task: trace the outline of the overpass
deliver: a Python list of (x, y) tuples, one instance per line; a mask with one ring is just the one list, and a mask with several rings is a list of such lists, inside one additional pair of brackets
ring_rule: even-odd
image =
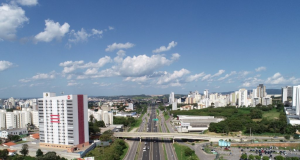
[[(131, 138), (140, 138), (140, 142), (142, 138), (150, 137), (161, 138), (172, 138), (174, 143), (174, 139), (187, 139), (202, 140), (206, 140), (214, 142), (218, 142), (221, 139), (229, 139), (238, 141), (241, 139), (245, 140), (246, 141), (253, 139), (275, 139), (275, 138), (269, 137), (247, 137), (243, 136), (241, 137), (223, 136), (214, 136), (203, 134), (184, 133), (170, 133), (152, 132), (114, 132), (114, 136), (116, 137)], [(281, 138), (276, 138), (277, 139), (283, 139)]]
[(202, 140), (206, 140), (214, 142), (218, 142), (221, 139), (229, 139), (238, 141), (241, 139), (245, 140), (246, 141), (253, 139), (285, 139), (282, 137), (275, 138), (271, 137), (263, 137), (259, 136), (251, 137), (242, 136), (240, 137), (224, 136), (214, 136), (203, 134), (184, 133), (171, 133), (153, 132), (114, 132), (114, 136), (116, 137), (131, 138), (140, 138), (140, 142), (141, 140), (141, 139), (146, 137), (165, 138), (172, 138), (174, 143), (174, 139), (187, 139)]

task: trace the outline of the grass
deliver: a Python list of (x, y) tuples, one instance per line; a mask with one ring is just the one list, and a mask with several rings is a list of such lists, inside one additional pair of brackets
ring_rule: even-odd
[(141, 141), (138, 145), (137, 150), (137, 152), (135, 156), (135, 160), (138, 160), (140, 149), (139, 149), (141, 145)]
[(164, 124), (166, 128), (168, 133), (170, 133), (168, 128), (165, 122)]
[(165, 148), (165, 144), (164, 145), (163, 143), (164, 153), (165, 160), (168, 160), (167, 155), (166, 149)]
[(20, 141), (16, 142), (16, 144), (20, 144), (28, 142), (29, 141)]
[(263, 112), (263, 116), (262, 114), (263, 118), (265, 118), (269, 120), (279, 119), (280, 111), (279, 113), (276, 109), (272, 109), (272, 110), (265, 112)]
[(121, 160), (123, 160), (127, 153), (129, 148), (129, 145), (126, 143), (125, 142), (126, 147), (127, 148), (123, 149), (123, 153), (120, 157)]
[(165, 121), (166, 121), (170, 118), (169, 114), (164, 114)]
[(200, 160), (199, 159), (196, 155), (194, 152), (193, 155), (190, 157), (185, 156), (185, 153), (184, 152), (186, 148), (190, 148), (188, 147), (183, 145), (177, 144), (179, 143), (174, 143), (173, 145), (175, 149), (176, 155), (177, 153), (178, 160), (187, 160), (192, 158), (196, 160)]
[(137, 120), (137, 121), (134, 126), (130, 126), (130, 129), (129, 127), (128, 132), (132, 131), (131, 130), (140, 126), (142, 122), (142, 119), (144, 115), (143, 113)]

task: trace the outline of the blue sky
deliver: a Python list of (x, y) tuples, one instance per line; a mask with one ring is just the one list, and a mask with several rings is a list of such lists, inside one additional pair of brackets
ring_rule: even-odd
[(297, 70), (299, 66), (300, 34), (300, 1), (294, 1), (187, 1), (91, 1), (67, 0), (63, 1), (55, 0), (48, 1), (28, 0), (1, 0), (0, 9), (0, 97), (40, 97), (42, 92), (49, 91), (58, 93), (63, 91), (67, 94), (110, 95), (152, 94), (183, 93), (196, 90), (201, 92), (205, 89), (216, 92), (231, 91), (243, 88), (252, 89), (262, 82), (268, 88), (279, 88), (286, 85), (298, 85), (300, 81), (300, 74)]

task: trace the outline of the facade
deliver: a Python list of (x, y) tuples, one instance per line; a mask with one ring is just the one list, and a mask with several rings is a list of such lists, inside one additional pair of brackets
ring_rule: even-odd
[(39, 128), (39, 115), (38, 111), (33, 111), (31, 112), (32, 116), (32, 124), (37, 128)]
[(259, 86), (257, 88), (257, 93), (256, 97), (261, 97), (259, 98), (266, 97), (267, 93), (266, 92), (266, 88), (263, 84), (259, 84)]
[(286, 98), (294, 96), (293, 95), (293, 87), (289, 86), (285, 86), (287, 87), (283, 87), (282, 90), (282, 103), (284, 103), (288, 101), (288, 99)]
[(245, 89), (240, 89), (239, 91), (238, 106), (240, 107), (244, 106), (248, 106), (248, 104), (247, 99), (248, 101), (247, 96), (247, 90)]
[(170, 96), (169, 97), (169, 104), (173, 104), (175, 99), (174, 96), (174, 92), (171, 92)]
[(0, 110), (0, 130), (6, 129), (6, 110)]
[(298, 115), (299, 117), (300, 112), (299, 114), (300, 110), (300, 85), (296, 86), (293, 86), (293, 98), (292, 105), (293, 109), (297, 110), (296, 111), (296, 115)]
[(13, 112), (6, 112), (6, 128), (9, 129), (17, 128), (17, 119), (18, 119), (16, 114)]
[(69, 153), (89, 145), (88, 124), (88, 106), (87, 95), (70, 95), (58, 96), (57, 97), (55, 93), (45, 92), (43, 94), (43, 98), (39, 99), (38, 98), (39, 117), (39, 122), (40, 146), (45, 147), (67, 149)]
[(177, 102), (173, 102), (172, 105), (172, 110), (177, 110)]
[(8, 135), (21, 135), (28, 134), (28, 132), (26, 128), (16, 128), (14, 129), (6, 130), (2, 130), (0, 136), (0, 138), (4, 138), (7, 139), (8, 137)]

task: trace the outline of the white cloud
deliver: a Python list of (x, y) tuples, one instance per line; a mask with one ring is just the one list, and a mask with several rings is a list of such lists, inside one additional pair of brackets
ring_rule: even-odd
[(57, 21), (56, 23), (52, 20), (48, 20), (50, 19), (46, 20), (45, 19), (45, 23), (46, 27), (43, 32), (41, 32), (35, 36), (35, 40), (38, 42), (39, 41), (49, 42), (53, 40), (54, 39), (59, 40), (65, 36), (65, 34), (69, 32), (70, 25), (67, 23), (65, 23), (61, 26)]
[(92, 29), (92, 35), (100, 35), (100, 37), (103, 33), (103, 31), (102, 30)]
[(264, 71), (266, 70), (266, 67), (262, 66), (260, 67), (259, 67), (255, 69), (257, 72)]
[(235, 72), (237, 71), (233, 71), (229, 74), (227, 74), (223, 77), (221, 77), (217, 80), (223, 80), (237, 73)]
[(206, 80), (210, 78), (211, 78), (211, 74), (207, 74), (209, 75), (205, 75), (202, 79), (202, 81)]
[(125, 81), (139, 82), (144, 82), (148, 80), (149, 79), (148, 76), (144, 75), (146, 76), (138, 77), (128, 77), (123, 80)]
[(183, 68), (184, 69), (178, 70), (180, 71), (175, 71), (171, 74), (167, 74), (163, 76), (160, 77), (157, 83), (158, 84), (164, 84), (177, 80), (185, 75), (189, 74), (191, 72), (189, 71), (188, 70)]
[(38, 80), (46, 80), (55, 79), (56, 77), (56, 73), (57, 72), (53, 71), (49, 73), (39, 73), (30, 78), (22, 79), (19, 80), (20, 82), (25, 83)]
[(68, 39), (69, 42), (73, 43), (84, 42), (88, 41), (88, 38), (92, 36), (96, 36), (97, 35), (101, 37), (103, 33), (103, 31), (101, 30), (92, 29), (92, 32), (91, 33), (87, 33), (83, 27), (82, 29), (76, 32), (74, 31), (76, 30), (72, 30), (70, 33), (70, 34), (72, 38)]
[(260, 75), (255, 75), (257, 76), (246, 78), (248, 79), (245, 79), (242, 85), (244, 87), (254, 87), (261, 83), (263, 83), (263, 80), (258, 78)]
[(105, 56), (105, 57), (100, 58), (97, 63), (90, 62), (85, 64), (84, 65), (84, 61), (80, 60), (82, 61), (69, 61), (63, 62), (59, 64), (60, 66), (64, 67), (63, 73), (66, 74), (64, 73), (69, 73), (73, 72), (78, 69), (95, 68), (100, 68), (104, 66), (106, 64), (111, 62), (112, 61), (110, 57), (109, 56)]
[(163, 46), (161, 46), (161, 47), (156, 49), (151, 52), (155, 53), (159, 53), (162, 52), (167, 51), (176, 46), (177, 44), (177, 42), (172, 41), (172, 43), (171, 41), (167, 47)]
[(34, 6), (38, 4), (38, 0), (15, 0), (15, 2), (21, 5), (26, 6)]
[(126, 49), (134, 47), (135, 45), (129, 42), (125, 43), (124, 44), (122, 43), (114, 43), (110, 45), (108, 45), (106, 49), (104, 50), (108, 52), (109, 52), (113, 51), (117, 49)]
[(197, 80), (205, 75), (205, 73), (203, 72), (198, 74), (188, 76), (186, 80), (186, 82), (188, 82), (199, 81)]
[(114, 59), (115, 62), (117, 63), (121, 63), (123, 61), (123, 57), (127, 54), (124, 53), (127, 53), (123, 50), (119, 50), (117, 53), (117, 55)]
[(146, 55), (142, 55), (130, 57), (129, 56), (125, 58), (118, 68), (119, 73), (123, 76), (128, 77), (138, 77), (151, 74), (157, 69), (164, 66), (169, 65), (179, 58), (181, 56), (180, 55), (176, 53), (172, 55), (171, 59), (168, 59), (162, 55), (153, 55), (150, 57), (149, 57)]
[(114, 30), (114, 27), (110, 26), (107, 28), (110, 30)]
[(210, 78), (215, 77), (219, 76), (225, 72), (225, 70), (219, 70), (217, 73), (212, 76), (210, 76), (212, 77)]
[(73, 82), (68, 82), (67, 86), (75, 86), (79, 85), (79, 83)]
[(0, 7), (0, 39), (3, 40), (13, 40), (16, 36), (17, 28), (21, 28), (25, 22), (28, 22), (29, 20), (25, 15), (25, 11), (21, 8), (15, 5), (3, 4)]
[(89, 70), (88, 68), (84, 74), (87, 75), (93, 75), (98, 73), (98, 69), (96, 68), (89, 68)]
[(75, 38), (69, 39), (68, 40), (68, 41), (73, 43), (84, 42), (88, 40), (89, 34), (82, 28), (81, 30), (76, 32), (73, 30), (69, 33)]
[(12, 63), (8, 61), (0, 61), (0, 72), (8, 69), (13, 67), (14, 66), (13, 63)]
[(251, 73), (250, 71), (243, 71), (239, 72), (241, 76), (245, 76)]
[(285, 78), (278, 72), (276, 73), (271, 77), (267, 78), (268, 79), (264, 82), (267, 84), (280, 84), (284, 85), (293, 84), (298, 84), (300, 83), (300, 79), (298, 78), (293, 77), (289, 78)]

